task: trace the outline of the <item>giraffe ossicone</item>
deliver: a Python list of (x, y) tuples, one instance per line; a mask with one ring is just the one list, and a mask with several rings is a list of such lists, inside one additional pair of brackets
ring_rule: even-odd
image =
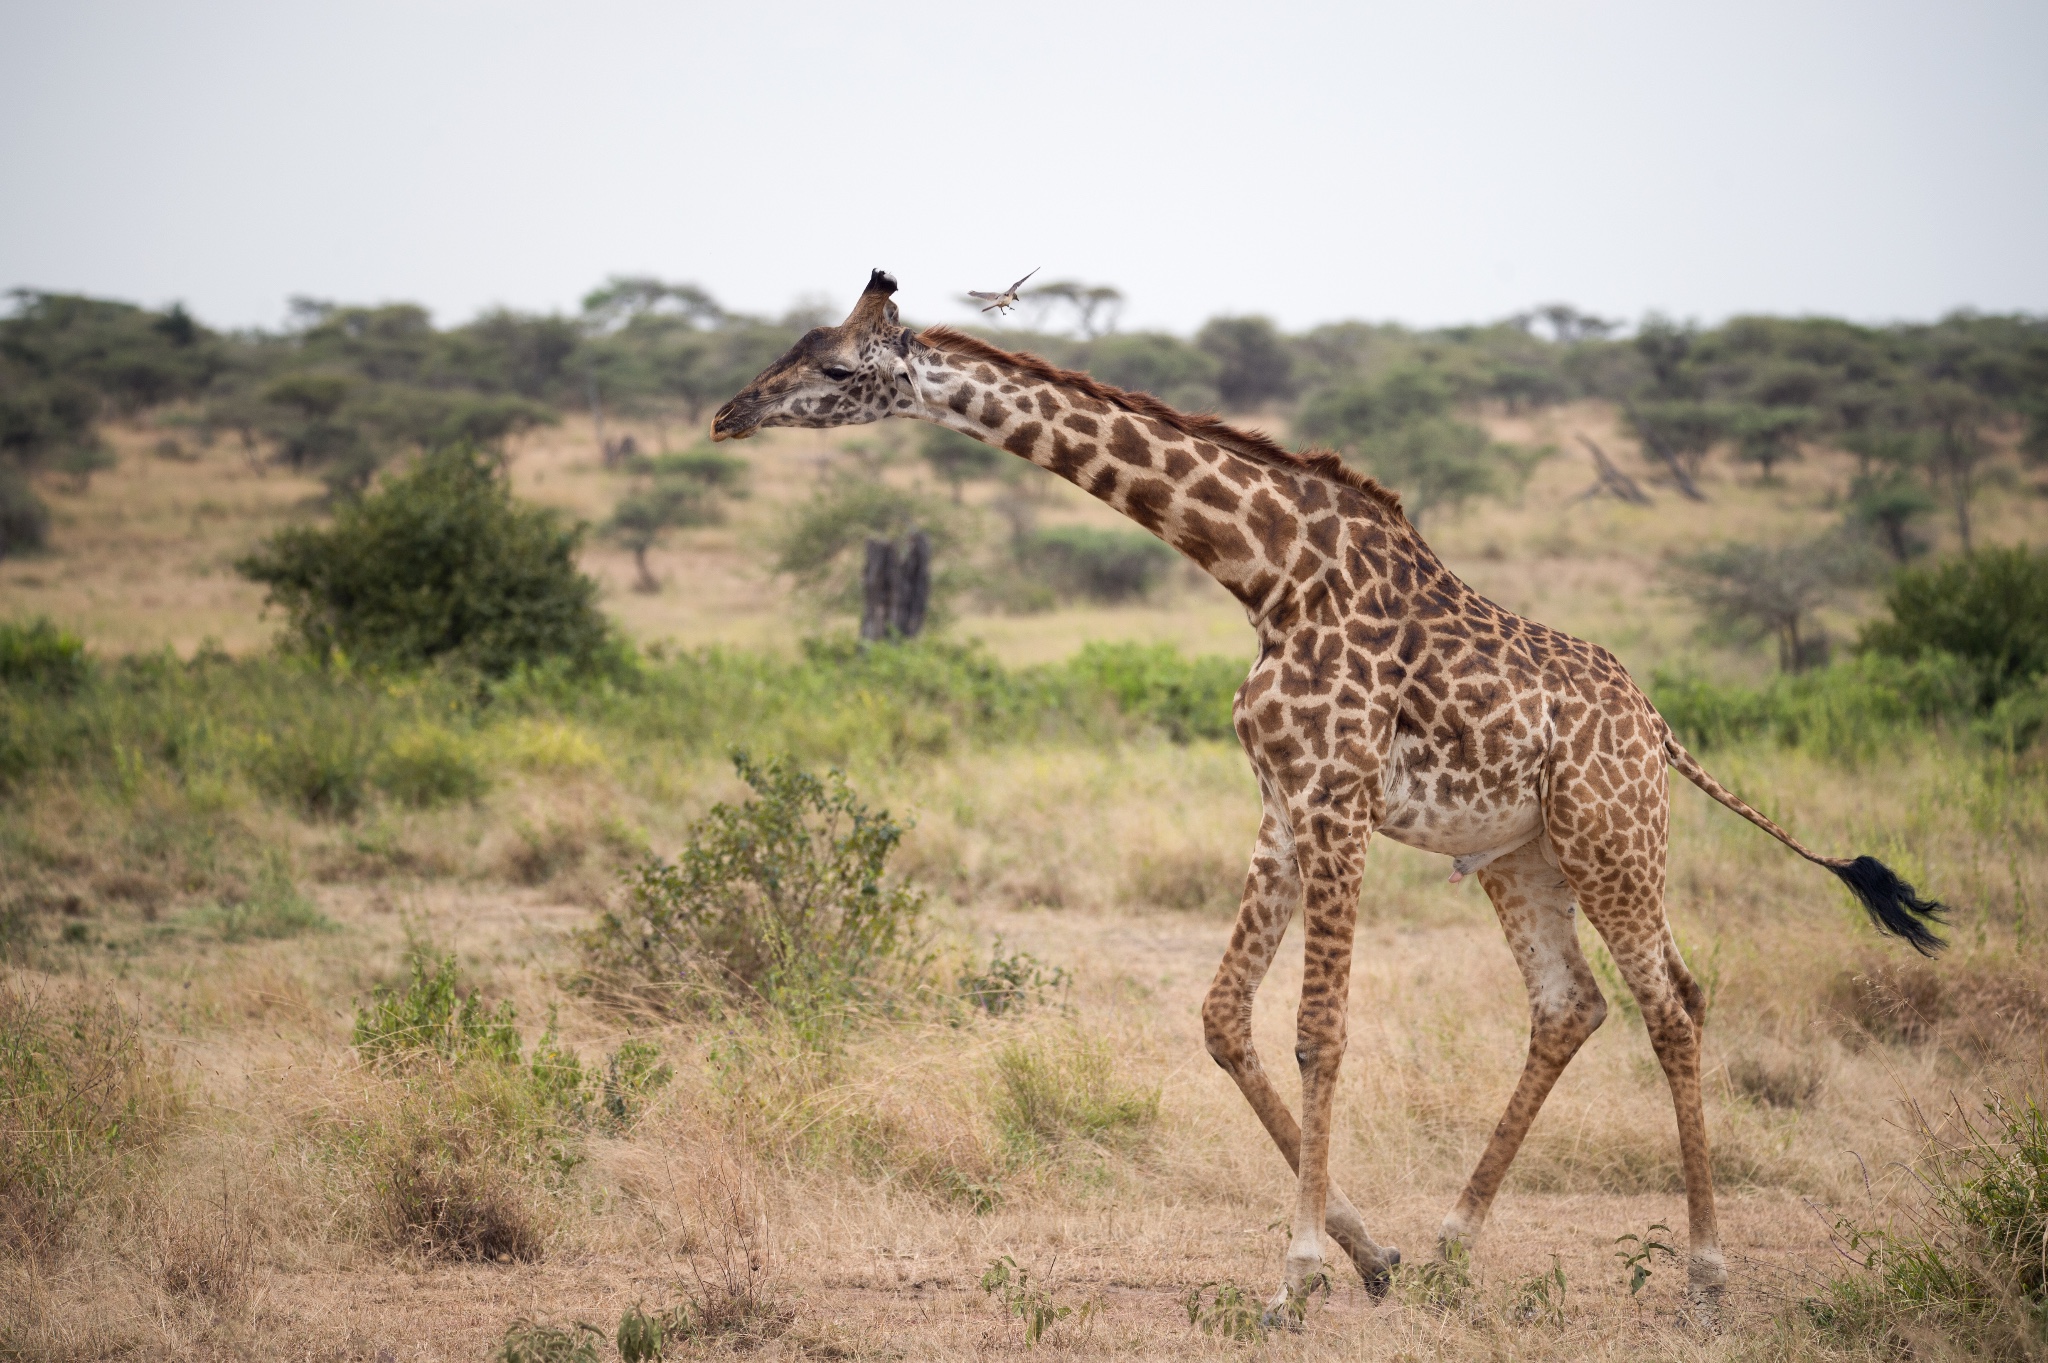
[[(1930, 955), (1942, 945), (1929, 927), (1943, 912), (1872, 857), (1824, 858), (1739, 799), (1698, 766), (1611, 652), (1495, 606), (1444, 567), (1403, 513), (1397, 496), (1330, 453), (1295, 453), (1264, 437), (940, 326), (914, 333), (896, 315), (894, 278), (877, 269), (843, 325), (812, 330), (715, 414), (713, 439), (744, 439), (765, 426), (836, 427), (898, 417), (934, 422), (1003, 449), (1070, 481), (1186, 555), (1243, 603), (1260, 649), (1233, 704), (1234, 726), (1256, 776), (1264, 807), (1236, 922), (1202, 1012), (1208, 1052), (1236, 1083), (1298, 1178), (1278, 1306), (1300, 1297), (1322, 1272), (1326, 1230), (1378, 1293), (1401, 1254), (1377, 1243), (1329, 1173), (1332, 1100), (1348, 1028), (1350, 967), (1363, 862), (1372, 833), (1453, 858), (1453, 881), (1476, 874), (1493, 905), (1530, 995), (1531, 1035), (1523, 1073), (1472, 1175), (1440, 1231), (1440, 1254), (1469, 1247), (1551, 1086), (1608, 1010), (1572, 923), (1575, 909), (1598, 931), (1638, 1005), (1673, 1098), (1687, 1201), (1690, 1290), (1709, 1304), (1725, 1285), (1699, 1085), (1704, 994), (1684, 964), (1664, 914), (1669, 768), (1844, 882), (1879, 927)], [(1303, 1087), (1299, 1123), (1266, 1074), (1251, 1035), (1252, 999), (1297, 911), (1304, 919), (1304, 967), (1295, 1052)]]

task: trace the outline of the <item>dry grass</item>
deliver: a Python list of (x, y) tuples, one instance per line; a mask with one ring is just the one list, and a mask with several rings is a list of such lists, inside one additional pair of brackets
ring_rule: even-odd
[[(118, 989), (119, 1028), (74, 1035), (83, 1131), (115, 1093), (147, 1118), (69, 1175), (60, 1216), (26, 1193), (36, 1252), (0, 1252), (0, 1358), (486, 1358), (514, 1320), (612, 1327), (630, 1306), (673, 1313), (680, 1355), (961, 1358), (1024, 1353), (1023, 1325), (979, 1286), (988, 1264), (1007, 1254), (1051, 1304), (1077, 1307), (1032, 1350), (1065, 1357), (1244, 1358), (1254, 1346), (1187, 1320), (1190, 1288), (1265, 1296), (1276, 1277), (1292, 1180), (1232, 1086), (1203, 1053), (1197, 1009), (1222, 947), (1258, 805), (1242, 756), (1219, 745), (964, 749), (851, 772), (867, 799), (917, 821), (896, 863), (934, 891), (940, 982), (996, 939), (1071, 973), (1072, 985), (996, 1017), (966, 1004), (913, 1003), (858, 1020), (822, 1049), (768, 1017), (638, 1018), (563, 990), (579, 930), (641, 848), (666, 852), (711, 802), (744, 796), (728, 767), (609, 751), (570, 721), (527, 720), (493, 729), (489, 785), (434, 809), (376, 800), (351, 819), (297, 816), (236, 788), (200, 793), (223, 818), (195, 818), (192, 793), (139, 785), (113, 799), (51, 785), (11, 818), (0, 907), (48, 926), (10, 966), (1, 1000), (41, 1000), (45, 1019)], [(1709, 766), (1823, 847), (1872, 851), (1966, 909), (1950, 957), (1924, 965), (1875, 940), (1834, 883), (1686, 787), (1675, 793), (1670, 911), (1710, 993), (1708, 1111), (1734, 1286), (1718, 1337), (1679, 1323), (1681, 1271), (1660, 1261), (1639, 1295), (1626, 1291), (1615, 1240), (1684, 1215), (1670, 1102), (1640, 1026), (1619, 1008), (1562, 1080), (1513, 1172), (1450, 1311), (1411, 1291), (1376, 1305), (1348, 1275), (1295, 1333), (1256, 1346), (1284, 1358), (1781, 1358), (1851, 1354), (1796, 1308), (1840, 1262), (1827, 1242), (1837, 1212), (1877, 1221), (1914, 1195), (1892, 1166), (1918, 1150), (1907, 1107), (2044, 1084), (2048, 795), (2038, 758), (1999, 762), (1912, 738), (1872, 771), (1761, 749), (1714, 753)], [(1520, 1069), (1527, 1019), (1518, 977), (1478, 889), (1446, 886), (1441, 861), (1381, 842), (1365, 877), (1335, 1170), (1380, 1237), (1423, 1257)], [(274, 471), (258, 478), (225, 446), (177, 465), (148, 456), (125, 432), (123, 466), (62, 506), (54, 555), (0, 566), (9, 602), (82, 625), (101, 650), (261, 640), (252, 593), (217, 568), (313, 492)], [(1521, 507), (1483, 506), (1430, 530), (1450, 561), (1499, 600), (1614, 645), (1638, 668), (1687, 654), (1690, 621), (1658, 593), (1653, 569), (1667, 548), (1823, 525), (1847, 466), (1818, 453), (1769, 490), (1718, 475), (1709, 507), (1562, 505), (1591, 475), (1570, 450), (1540, 467)], [(529, 1044), (553, 1007), (563, 1041), (593, 1064), (630, 1036), (657, 1044), (676, 1077), (629, 1120), (541, 1134), (487, 1078), (366, 1070), (346, 1048), (355, 1007), (423, 943), (456, 953), (468, 981), (516, 1005)], [(831, 442), (800, 432), (755, 441), (759, 482), (731, 525), (688, 533), (654, 556), (668, 591), (632, 594), (628, 555), (593, 545), (610, 603), (638, 636), (788, 646), (804, 624), (752, 547), (774, 513), (808, 487)], [(1089, 637), (1167, 638), (1204, 652), (1246, 648), (1241, 612), (1204, 588), (1185, 587), (1164, 606), (963, 621), (1013, 662), (1064, 654)], [(513, 463), (523, 491), (598, 517), (618, 492), (573, 425), (528, 439)], [(192, 906), (250, 903), (273, 856), (334, 930), (234, 939)], [(1282, 952), (1253, 1017), (1259, 1046), (1287, 1088), (1299, 942)], [(1547, 414), (1523, 434), (1565, 445), (1581, 427), (1616, 451), (1611, 412), (1590, 404)], [(1988, 538), (2020, 539), (2040, 525), (2039, 500), (2015, 494), (1980, 506)], [(10, 1152), (45, 1128), (9, 1093)], [(1105, 514), (1057, 493), (1049, 519)]]

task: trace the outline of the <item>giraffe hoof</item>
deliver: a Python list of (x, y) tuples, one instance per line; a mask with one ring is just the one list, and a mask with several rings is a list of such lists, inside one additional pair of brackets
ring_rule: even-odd
[(1376, 1301), (1384, 1299), (1391, 1289), (1393, 1272), (1401, 1263), (1402, 1257), (1399, 1249), (1391, 1246), (1383, 1249), (1384, 1258), (1383, 1265), (1374, 1271), (1362, 1273), (1363, 1284), (1369, 1296)]

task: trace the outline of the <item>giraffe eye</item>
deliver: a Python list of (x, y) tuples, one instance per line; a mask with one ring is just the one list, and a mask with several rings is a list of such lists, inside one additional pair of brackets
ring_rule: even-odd
[(823, 368), (823, 372), (826, 377), (836, 382), (842, 382), (852, 376), (854, 371), (848, 367), (836, 365), (828, 365)]

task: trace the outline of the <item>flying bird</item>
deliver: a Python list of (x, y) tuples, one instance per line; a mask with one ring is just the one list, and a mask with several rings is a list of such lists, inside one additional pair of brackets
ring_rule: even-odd
[(984, 312), (995, 310), (1005, 313), (1017, 304), (1020, 290), (1025, 282), (1038, 272), (1039, 266), (1018, 280), (1007, 289), (999, 293), (979, 291), (968, 291), (968, 296), (975, 299), (988, 300), (988, 305), (980, 310)]

